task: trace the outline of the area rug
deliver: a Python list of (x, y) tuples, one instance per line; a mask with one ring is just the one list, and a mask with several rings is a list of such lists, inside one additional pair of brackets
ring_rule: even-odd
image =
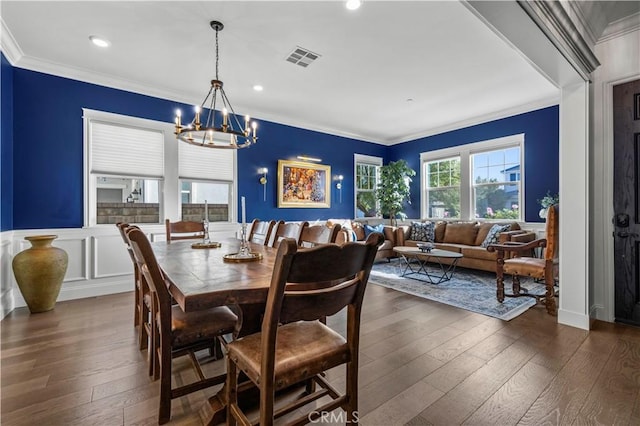
[[(400, 276), (404, 268), (403, 261), (397, 258), (389, 263), (383, 262), (374, 264), (370, 277), (369, 282), (378, 285), (467, 310), (508, 321), (523, 313), (537, 302), (534, 298), (527, 297), (511, 298), (507, 297), (503, 303), (499, 303), (496, 298), (496, 274), (462, 268), (456, 269), (451, 280), (437, 285), (411, 278), (412, 276), (404, 277)], [(544, 295), (545, 291), (544, 285), (536, 283), (532, 280), (521, 279), (521, 285), (529, 290), (530, 294)], [(505, 289), (510, 291), (511, 283), (510, 276), (505, 282)]]

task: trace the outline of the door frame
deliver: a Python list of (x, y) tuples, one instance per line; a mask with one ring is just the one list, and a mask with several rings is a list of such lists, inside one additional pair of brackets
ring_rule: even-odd
[(640, 79), (640, 73), (609, 81), (603, 83), (603, 140), (605, 149), (604, 168), (603, 209), (605, 217), (603, 221), (605, 241), (604, 246), (605, 260), (603, 266), (605, 279), (604, 304), (604, 320), (611, 322), (615, 322), (615, 275), (614, 242), (613, 234), (615, 228), (611, 220), (615, 214), (614, 209), (614, 129), (613, 98), (613, 87), (621, 84)]

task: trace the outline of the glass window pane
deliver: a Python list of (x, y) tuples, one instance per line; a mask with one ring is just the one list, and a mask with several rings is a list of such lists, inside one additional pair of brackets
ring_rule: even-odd
[(376, 217), (376, 201), (375, 197), (374, 192), (357, 192), (357, 217)]
[(428, 208), (428, 216), (435, 218), (460, 218), (460, 188), (447, 188), (445, 189), (440, 189), (430, 190), (428, 193), (428, 199), (429, 203)]
[(520, 219), (519, 204), (519, 184), (489, 184), (474, 187), (475, 211), (475, 217), (479, 218), (502, 219)]
[(208, 220), (211, 222), (225, 222), (229, 221), (229, 207), (231, 196), (231, 184), (227, 182), (207, 182), (183, 180), (181, 183), (182, 193), (182, 220), (189, 221), (203, 221), (205, 214), (205, 200), (207, 204)]
[(128, 177), (102, 176), (96, 176), (97, 201), (96, 218), (96, 224), (114, 224), (119, 222), (136, 223), (160, 223), (160, 207), (159, 203), (160, 187), (160, 181), (155, 179), (140, 179)]

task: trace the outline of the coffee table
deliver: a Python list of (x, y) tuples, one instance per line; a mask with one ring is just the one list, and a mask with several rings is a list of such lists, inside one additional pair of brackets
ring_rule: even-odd
[[(401, 275), (403, 277), (411, 275), (415, 275), (414, 279), (428, 282), (432, 284), (439, 284), (443, 282), (449, 281), (452, 277), (459, 259), (464, 256), (460, 253), (435, 248), (428, 252), (424, 252), (416, 247), (402, 246), (398, 246), (393, 249), (404, 261), (404, 269)], [(438, 265), (430, 271), (427, 268), (428, 261)], [(450, 264), (442, 263), (442, 259), (452, 259)]]

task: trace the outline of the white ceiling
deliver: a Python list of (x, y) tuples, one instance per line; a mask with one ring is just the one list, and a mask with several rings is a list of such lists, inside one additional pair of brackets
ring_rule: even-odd
[[(340, 1), (254, 2), (232, 1), (167, 2), (130, 2), (3, 1), (0, 10), (3, 22), (3, 49), (14, 65), (145, 94), (195, 104), (201, 103), (214, 76), (214, 33), (208, 22), (215, 19), (226, 25), (220, 36), (220, 77), (236, 112), (262, 119), (383, 144), (392, 144), (493, 118), (554, 104), (559, 92), (523, 58), (482, 23), (462, 4), (456, 1), (367, 1), (358, 11), (348, 11)], [(284, 60), (297, 45), (322, 55), (306, 69)], [(100, 49), (89, 43), (89, 35), (99, 35), (111, 41), (109, 49)], [(253, 84), (264, 85), (264, 92), (254, 92)], [(167, 110), (167, 121), (172, 121), (173, 111)]]

